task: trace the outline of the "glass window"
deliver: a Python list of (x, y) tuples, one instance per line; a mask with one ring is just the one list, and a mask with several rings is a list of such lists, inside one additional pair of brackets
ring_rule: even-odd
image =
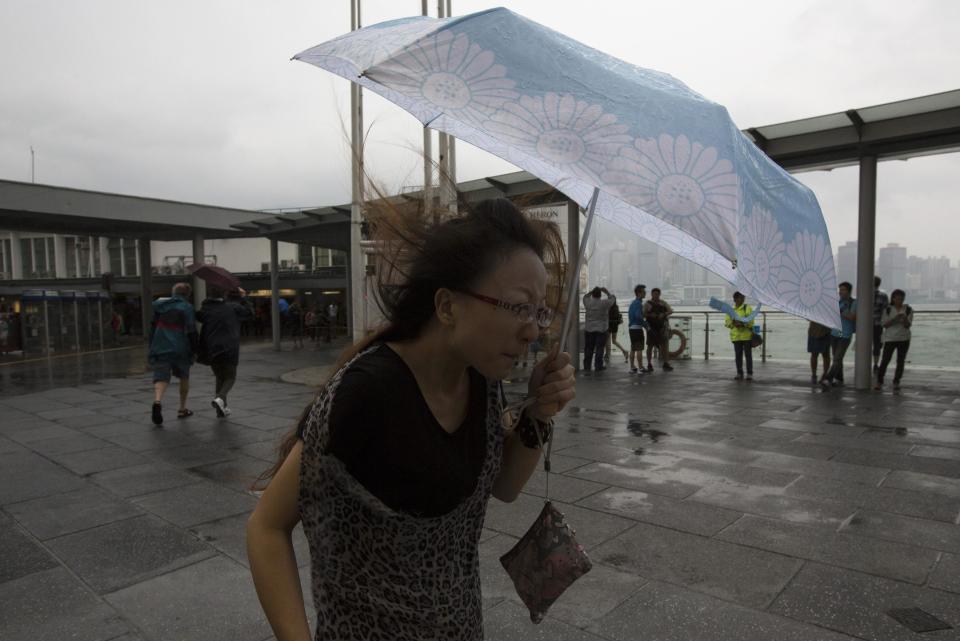
[(77, 237), (76, 241), (77, 253), (79, 260), (79, 271), (78, 276), (81, 278), (88, 278), (92, 276), (90, 269), (90, 246), (89, 237)]
[(11, 243), (9, 239), (2, 239), (0, 242), (0, 279), (12, 279), (11, 249)]
[(122, 275), (122, 268), (121, 239), (111, 238), (108, 241), (109, 266), (110, 272), (117, 276)]
[(337, 250), (331, 250), (331, 264), (334, 266), (346, 266), (346, 260), (347, 256), (346, 252), (341, 251)]
[(30, 278), (34, 276), (33, 259), (33, 244), (29, 238), (21, 238), (21, 260), (22, 272), (25, 278)]
[(101, 266), (101, 251), (99, 239), (98, 237), (92, 237), (93, 265), (93, 275), (99, 275), (102, 273)]
[(124, 254), (123, 258), (125, 266), (125, 275), (129, 276), (133, 276), (137, 275), (137, 258), (136, 245), (137, 241), (134, 239), (123, 239), (123, 244)]
[(77, 241), (76, 237), (70, 236), (64, 237), (66, 276), (68, 278), (78, 278), (76, 259), (77, 254), (76, 241)]

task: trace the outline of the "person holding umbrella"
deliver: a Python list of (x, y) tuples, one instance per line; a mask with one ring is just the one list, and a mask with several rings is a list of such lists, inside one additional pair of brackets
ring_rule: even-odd
[(227, 405), (227, 395), (235, 383), (240, 349), (240, 333), (241, 323), (252, 316), (252, 311), (241, 301), (246, 292), (242, 289), (238, 290), (238, 296), (226, 297), (223, 289), (216, 285), (209, 285), (208, 296), (203, 302), (196, 318), (201, 322), (200, 342), (198, 361), (210, 366), (215, 378), (215, 393), (211, 403), (218, 417), (223, 418), (231, 413)]

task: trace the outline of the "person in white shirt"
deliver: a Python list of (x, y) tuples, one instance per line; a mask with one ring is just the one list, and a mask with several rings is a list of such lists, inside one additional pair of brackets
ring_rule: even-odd
[(896, 289), (890, 295), (891, 303), (885, 308), (881, 317), (881, 322), (884, 329), (883, 336), (883, 353), (877, 373), (877, 378), (874, 389), (878, 390), (882, 389), (884, 376), (893, 352), (897, 352), (896, 366), (893, 383), (894, 390), (899, 389), (904, 370), (905, 359), (909, 348), (911, 336), (910, 328), (913, 321), (913, 309), (904, 303), (906, 293), (902, 290)]
[[(603, 357), (609, 323), (608, 317), (610, 307), (616, 303), (616, 298), (606, 288), (596, 287), (583, 297), (583, 303), (585, 310), (584, 338), (585, 342), (583, 370), (591, 371), (591, 359), (597, 372), (604, 370)], [(601, 298), (601, 294), (605, 294), (606, 298)]]

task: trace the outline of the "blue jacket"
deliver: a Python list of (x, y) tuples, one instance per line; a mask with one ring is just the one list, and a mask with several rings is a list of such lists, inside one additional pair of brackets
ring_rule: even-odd
[(643, 315), (643, 300), (635, 298), (631, 303), (628, 310), (628, 327), (646, 327), (647, 325)]
[(179, 295), (168, 298), (160, 299), (153, 302), (153, 319), (151, 325), (151, 335), (149, 357), (151, 361), (158, 359), (188, 364), (192, 363), (193, 355), (198, 338), (196, 329), (194, 307), (185, 299)]
[(856, 313), (857, 309), (856, 300), (852, 297), (845, 300), (841, 299), (839, 302), (839, 309), (841, 316), (841, 330), (832, 330), (832, 335), (838, 338), (851, 339), (856, 330), (856, 321), (847, 319), (843, 315), (849, 313)]

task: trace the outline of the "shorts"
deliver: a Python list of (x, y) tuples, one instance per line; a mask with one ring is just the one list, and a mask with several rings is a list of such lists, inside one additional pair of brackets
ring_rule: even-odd
[(812, 354), (830, 354), (831, 339), (830, 333), (825, 335), (820, 337), (808, 336), (807, 351)]
[(645, 333), (643, 329), (630, 328), (629, 331), (629, 335), (631, 346), (631, 351), (639, 351), (643, 350), (645, 342)]
[(153, 382), (169, 382), (171, 379), (171, 374), (182, 380), (188, 380), (189, 376), (190, 364), (184, 363), (178, 363), (170, 361), (157, 360), (152, 363), (153, 371)]
[(666, 341), (666, 337), (668, 337), (670, 332), (670, 328), (654, 329), (647, 329), (647, 340), (648, 346), (658, 348)]

